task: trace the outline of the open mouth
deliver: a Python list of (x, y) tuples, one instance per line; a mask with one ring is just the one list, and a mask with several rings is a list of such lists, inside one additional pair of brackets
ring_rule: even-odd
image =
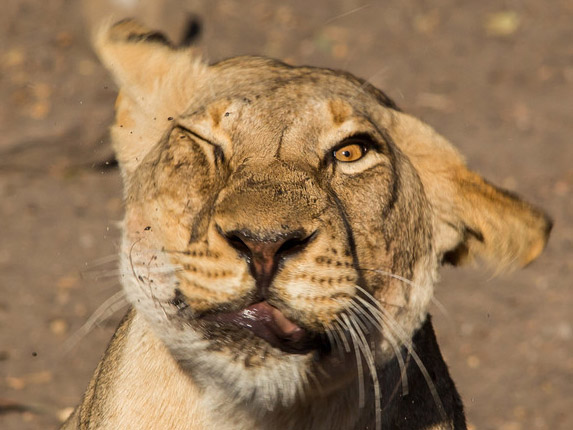
[(316, 334), (311, 333), (290, 320), (278, 309), (272, 306), (267, 301), (264, 301), (251, 305), (239, 311), (210, 314), (204, 317), (204, 321), (213, 322), (217, 323), (221, 326), (230, 326), (239, 327), (250, 331), (258, 337), (263, 339), (269, 343), (273, 347), (278, 348), (285, 352), (299, 354), (305, 354), (313, 350), (319, 349), (323, 346), (320, 337)]

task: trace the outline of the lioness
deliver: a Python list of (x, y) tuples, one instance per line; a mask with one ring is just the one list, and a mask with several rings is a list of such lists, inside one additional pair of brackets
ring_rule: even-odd
[(100, 57), (120, 85), (112, 140), (125, 183), (125, 215), (121, 253), (122, 283), (132, 307), (118, 328), (78, 408), (64, 425), (63, 429), (409, 429), (466, 429), (462, 404), (438, 348), (428, 310), (439, 267), (444, 263), (458, 264), (478, 256), (499, 266), (524, 266), (541, 254), (552, 224), (541, 211), (468, 170), (456, 149), (427, 125), (401, 111), (382, 91), (345, 72), (308, 67), (293, 67), (268, 58), (240, 57), (207, 66), (188, 49), (175, 48), (161, 35), (130, 21), (123, 21), (99, 33), (96, 44)]

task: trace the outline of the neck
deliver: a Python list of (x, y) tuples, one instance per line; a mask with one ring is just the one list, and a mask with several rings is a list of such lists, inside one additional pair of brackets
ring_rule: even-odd
[[(300, 400), (289, 408), (279, 407), (269, 412), (254, 411), (247, 406), (230, 407), (221, 394), (197, 386), (191, 377), (182, 370), (143, 319), (132, 310), (122, 323), (94, 377), (82, 406), (75, 414), (89, 422), (84, 428), (127, 428), (150, 429), (158, 428), (221, 429), (293, 429), (323, 430), (339, 428), (360, 430), (376, 428), (374, 389), (371, 383), (365, 387), (366, 395), (363, 409), (358, 406), (358, 384), (351, 384), (326, 396)], [(461, 402), (438, 348), (429, 317), (413, 338), (413, 347), (423, 362), (423, 370), (411, 356), (405, 355), (408, 394), (402, 391), (400, 366), (397, 359), (378, 369), (381, 409), (381, 428), (397, 430), (466, 430)], [(102, 379), (108, 382), (100, 389)]]

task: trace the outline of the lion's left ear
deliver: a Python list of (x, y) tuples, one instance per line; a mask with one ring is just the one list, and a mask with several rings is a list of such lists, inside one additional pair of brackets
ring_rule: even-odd
[(552, 221), (544, 212), (514, 194), (490, 184), (478, 175), (464, 168), (460, 168), (451, 179), (454, 184), (454, 210), (463, 232), (460, 245), (444, 254), (444, 262), (459, 264), (469, 257), (477, 256), (485, 258), (498, 268), (527, 265), (539, 256), (545, 247), (552, 227)]
[(110, 70), (120, 90), (116, 104), (116, 122), (112, 130), (113, 143), (117, 158), (124, 172), (128, 174), (134, 170), (148, 151), (161, 137), (170, 126), (170, 121), (185, 111), (196, 88), (204, 83), (208, 68), (190, 49), (177, 49), (160, 33), (152, 31), (132, 20), (124, 20), (112, 25), (105, 26), (96, 33), (94, 44), (102, 63)]
[(552, 225), (548, 216), (542, 211), (513, 194), (494, 186), (467, 168), (463, 159), (456, 149), (429, 126), (410, 116), (396, 112), (391, 132), (395, 137), (396, 143), (414, 165), (422, 181), (425, 192), (434, 212), (434, 242), (442, 261), (458, 265), (477, 256), (487, 260), (498, 268), (526, 265), (538, 257), (545, 247)]

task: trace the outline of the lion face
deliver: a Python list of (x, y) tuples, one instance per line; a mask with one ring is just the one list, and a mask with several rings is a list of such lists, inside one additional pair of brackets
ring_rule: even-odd
[[(357, 331), (366, 339), (365, 326), (372, 326), (384, 316), (399, 325), (404, 333), (369, 329), (368, 341), (379, 345), (373, 352), (380, 361), (391, 346), (384, 343), (410, 335), (424, 317), (437, 261), (431, 246), (431, 215), (419, 177), (392, 140), (380, 119), (391, 120), (391, 114), (369, 94), (360, 94), (359, 86), (345, 77), (318, 70), (309, 79), (303, 71), (275, 65), (256, 80), (216, 87), (212, 98), (194, 103), (178, 118), (132, 174), (127, 191), (127, 208), (124, 260), (134, 265), (128, 292), (135, 306), (170, 328), (170, 339), (191, 336), (199, 341), (177, 346), (175, 353), (182, 360), (205, 360), (212, 367), (212, 357), (242, 373), (273, 371), (279, 361), (303, 378), (317, 363), (339, 354), (327, 336), (345, 336), (351, 344), (350, 331)], [(342, 90), (325, 92), (325, 86)], [(398, 279), (411, 279), (415, 286)]]
[(290, 404), (301, 394), (313, 393), (315, 380), (323, 392), (353, 380), (363, 360), (372, 372), (405, 346), (425, 318), (438, 266), (445, 260), (457, 263), (475, 254), (500, 260), (531, 261), (542, 250), (549, 223), (537, 209), (491, 186), (466, 169), (461, 158), (451, 145), (422, 123), (400, 112), (382, 92), (345, 73), (306, 67), (296, 68), (261, 58), (239, 58), (208, 66), (193, 60), (189, 52), (171, 49), (128, 21), (99, 36), (100, 54), (114, 72), (121, 87), (113, 138), (126, 183), (126, 213), (122, 251), (123, 283), (129, 299), (182, 366), (206, 386), (216, 386), (238, 401), (250, 401), (271, 410), (277, 403)]

